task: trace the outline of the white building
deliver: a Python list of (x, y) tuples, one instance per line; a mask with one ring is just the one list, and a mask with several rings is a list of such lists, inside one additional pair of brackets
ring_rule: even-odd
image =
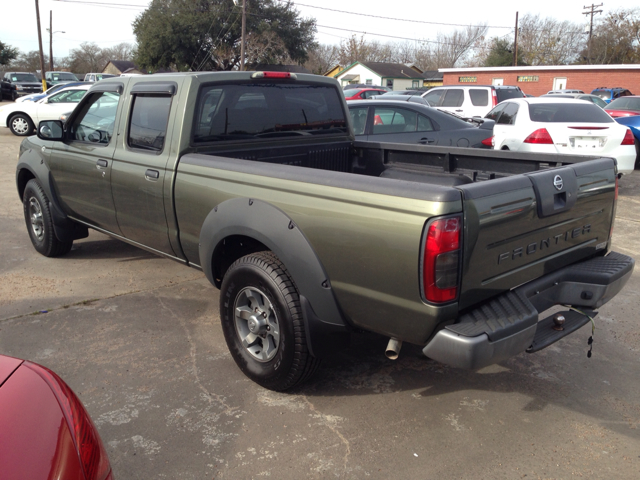
[(415, 67), (396, 63), (370, 62), (355, 62), (344, 69), (335, 76), (342, 86), (349, 84), (364, 84), (374, 86), (382, 86), (391, 88), (393, 90), (404, 90), (422, 87), (425, 79), (424, 74)]

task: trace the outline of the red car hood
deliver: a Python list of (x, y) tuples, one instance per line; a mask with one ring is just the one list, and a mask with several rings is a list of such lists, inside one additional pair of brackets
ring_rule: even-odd
[(11, 357), (0, 355), (0, 385), (2, 385), (6, 380), (23, 362), (23, 360)]
[(620, 117), (624, 117), (640, 115), (640, 111), (634, 110), (610, 110), (605, 108), (605, 111), (614, 118)]

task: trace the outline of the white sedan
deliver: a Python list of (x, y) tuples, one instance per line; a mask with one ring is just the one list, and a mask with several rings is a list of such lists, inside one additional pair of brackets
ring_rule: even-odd
[(12, 133), (18, 136), (26, 136), (31, 135), (35, 127), (43, 120), (58, 120), (61, 114), (66, 113), (74, 109), (75, 105), (82, 99), (91, 85), (64, 88), (56, 93), (37, 102), (11, 103), (0, 107), (0, 127), (8, 127)]
[(584, 100), (542, 97), (534, 98), (511, 99), (501, 102), (484, 117), (495, 121), (493, 143), (494, 149), (544, 153), (584, 155), (616, 158), (619, 173), (631, 173), (634, 169), (636, 154), (633, 134), (629, 128), (615, 122), (604, 110), (592, 103)]

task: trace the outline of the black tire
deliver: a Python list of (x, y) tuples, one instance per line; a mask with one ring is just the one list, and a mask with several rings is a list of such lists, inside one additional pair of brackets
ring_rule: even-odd
[(32, 134), (34, 129), (34, 125), (31, 119), (28, 115), (22, 113), (18, 113), (10, 118), (8, 124), (9, 128), (14, 135), (21, 136), (28, 136)]
[(634, 142), (636, 151), (636, 161), (634, 167), (635, 170), (640, 169), (640, 141), (636, 138), (634, 138)]
[[(312, 356), (308, 350), (298, 291), (282, 262), (271, 252), (260, 252), (242, 257), (231, 265), (222, 282), (220, 298), (220, 313), (223, 332), (230, 352), (235, 362), (247, 377), (265, 388), (277, 391), (284, 391), (302, 383), (312, 376), (320, 364), (320, 360)], [(241, 310), (251, 317), (247, 318), (235, 314)], [(243, 344), (242, 337), (251, 341)], [(263, 322), (259, 329), (256, 322)], [(277, 344), (275, 338), (277, 332)]]
[(47, 257), (54, 257), (64, 255), (70, 251), (74, 241), (61, 242), (55, 235), (48, 199), (42, 188), (35, 179), (31, 179), (26, 185), (23, 196), (23, 207), (25, 220), (31, 241), (35, 249), (41, 254)]
[(11, 100), (15, 102), (17, 100), (18, 96), (17, 92), (13, 91), (11, 95)]

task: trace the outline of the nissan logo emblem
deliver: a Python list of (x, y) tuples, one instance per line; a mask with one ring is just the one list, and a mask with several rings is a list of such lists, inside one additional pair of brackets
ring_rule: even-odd
[(563, 181), (561, 176), (560, 175), (556, 175), (554, 178), (553, 183), (556, 189), (558, 190), (562, 190), (563, 186)]

